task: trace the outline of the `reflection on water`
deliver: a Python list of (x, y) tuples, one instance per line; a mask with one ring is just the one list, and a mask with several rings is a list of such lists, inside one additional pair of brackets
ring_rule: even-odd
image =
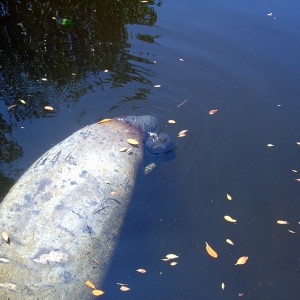
[[(118, 115), (151, 113), (159, 118), (162, 130), (174, 137), (177, 146), (174, 159), (158, 161), (147, 158), (145, 164), (154, 162), (156, 166), (149, 175), (138, 178), (137, 186), (112, 265), (104, 287), (108, 299), (126, 298), (131, 299), (298, 299), (300, 293), (299, 284), (299, 184), (296, 180), (300, 171), (299, 151), (300, 71), (300, 33), (299, 2), (261, 1), (174, 1), (163, 2), (121, 1), (31, 1), (1, 6), (1, 69), (0, 83), (2, 151), (6, 153), (6, 161), (1, 163), (2, 181), (9, 185), (8, 177), (17, 178), (23, 169), (48, 148), (75, 130), (102, 117), (112, 117)], [(169, 253), (179, 254), (178, 264), (173, 267), (160, 259)], [(205, 250), (205, 241), (219, 253), (217, 260), (209, 257)], [(117, 282), (128, 283), (131, 291), (121, 294)], [(250, 257), (245, 265), (235, 266), (236, 260), (242, 256)], [(178, 132), (188, 128), (186, 138), (175, 138)], [(232, 224), (224, 220), (225, 214), (233, 217), (238, 223)], [(43, 111), (46, 104), (55, 107), (54, 113)], [(18, 108), (7, 111), (7, 106), (18, 102)], [(280, 219), (288, 221), (289, 225), (280, 225), (275, 222)], [(141, 274), (135, 272), (139, 268), (147, 269), (147, 273)], [(167, 119), (175, 119), (177, 124), (168, 124)], [(19, 104), (18, 99), (26, 99), (26, 105)], [(207, 114), (212, 109), (219, 110), (213, 115)], [(226, 244), (226, 239), (231, 239), (235, 245)], [(227, 193), (233, 197), (230, 202), (226, 197)], [(222, 282), (226, 283), (224, 292), (221, 287)]]

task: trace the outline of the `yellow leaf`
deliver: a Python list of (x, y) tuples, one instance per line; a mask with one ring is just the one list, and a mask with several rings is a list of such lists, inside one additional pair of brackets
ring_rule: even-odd
[(45, 106), (44, 109), (47, 110), (52, 111), (55, 109), (53, 107), (49, 106)]
[(212, 249), (210, 245), (206, 242), (205, 241), (206, 245), (206, 250), (208, 254), (214, 258), (217, 258), (218, 256), (217, 252), (214, 252), (216, 251)]
[(225, 285), (222, 281), (221, 286), (222, 290), (226, 289), (225, 288)]
[(166, 258), (169, 259), (173, 259), (178, 258), (178, 256), (174, 254), (170, 254), (166, 255)]
[(8, 243), (10, 242), (10, 239), (7, 233), (8, 232), (3, 231), (2, 234), (3, 239)]
[(140, 273), (145, 273), (148, 272), (144, 269), (137, 269), (136, 271)]
[(85, 284), (89, 287), (93, 289), (96, 289), (95, 285), (90, 281), (88, 280), (84, 282), (86, 283)]
[(177, 265), (179, 263), (177, 262), (171, 262), (170, 265), (173, 266)]
[(137, 140), (133, 139), (127, 139), (127, 142), (132, 145), (138, 145), (139, 143)]
[(131, 289), (125, 286), (121, 286), (120, 289), (120, 290), (124, 291), (128, 291)]
[(177, 123), (176, 122), (175, 120), (168, 120), (168, 123), (173, 124)]
[(234, 244), (230, 239), (226, 239), (226, 242), (229, 244), (234, 245)]
[(228, 194), (226, 195), (228, 200), (232, 200), (232, 197)]
[(241, 257), (237, 260), (237, 261), (235, 265), (242, 265), (246, 263), (248, 259), (248, 257), (247, 256), (243, 256)]
[(98, 122), (98, 124), (107, 122), (111, 120), (112, 119), (106, 119), (108, 118), (104, 119), (103, 119)]
[(22, 99), (19, 99), (19, 100), (22, 104), (26, 104), (26, 101)]
[(105, 293), (101, 290), (98, 290), (96, 289), (92, 291), (92, 294), (95, 296), (100, 296), (104, 294)]
[[(166, 261), (171, 260), (167, 258), (163, 258), (163, 259), (160, 260)], [(300, 222), (299, 221), (299, 223), (300, 223)]]
[(224, 215), (224, 219), (229, 222), (235, 223), (238, 221), (236, 220), (231, 217), (226, 215), (225, 217)]
[(277, 223), (283, 225), (289, 224), (288, 221), (282, 220), (277, 220)]

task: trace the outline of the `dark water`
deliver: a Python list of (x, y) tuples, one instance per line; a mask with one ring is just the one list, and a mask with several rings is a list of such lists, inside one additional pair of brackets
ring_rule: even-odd
[[(1, 194), (3, 198), (12, 184), (35, 159), (53, 145), (78, 129), (102, 118), (130, 114), (153, 114), (157, 116), (163, 129), (173, 136), (177, 146), (174, 156), (157, 159), (146, 158), (145, 164), (154, 161), (158, 166), (147, 176), (140, 175), (108, 276), (103, 287), (106, 299), (299, 299), (300, 259), (300, 183), (293, 179), (300, 178), (300, 150), (300, 117), (300, 34), (299, 1), (165, 1), (142, 3), (138, 1), (103, 1), (35, 1), (1, 2), (0, 70)], [(179, 254), (178, 264), (174, 266), (160, 260), (168, 253)], [(220, 254), (217, 259), (212, 258), (204, 251), (206, 241)], [(127, 283), (131, 290), (126, 293), (120, 291), (117, 282)], [(236, 266), (235, 261), (242, 256), (250, 257), (245, 265)], [(178, 132), (184, 129), (189, 129), (185, 138), (176, 138)], [(238, 220), (235, 224), (224, 221), (225, 214)], [(46, 104), (54, 107), (53, 113), (42, 109)], [(279, 219), (288, 221), (290, 225), (277, 225)], [(136, 273), (137, 268), (146, 268), (147, 274)], [(175, 119), (177, 124), (167, 124), (168, 119)], [(231, 239), (236, 245), (226, 244), (225, 239)], [(212, 109), (219, 110), (213, 115), (207, 114)], [(234, 200), (225, 199), (228, 192)], [(221, 289), (221, 282), (225, 282), (225, 291)], [(18, 99), (25, 99), (26, 105), (22, 104)], [(69, 23), (64, 25), (63, 19), (69, 19)], [(8, 110), (13, 103), (19, 105)]]

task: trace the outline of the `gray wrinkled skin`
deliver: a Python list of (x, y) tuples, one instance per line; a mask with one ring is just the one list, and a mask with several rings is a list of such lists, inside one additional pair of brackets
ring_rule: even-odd
[[(99, 289), (107, 270), (134, 185), (137, 168), (140, 164), (143, 156), (142, 132), (128, 123), (114, 119), (109, 122), (88, 126), (78, 131), (48, 151), (33, 164), (16, 183), (0, 205), (0, 231), (7, 233), (10, 239), (9, 245), (3, 238), (0, 243), (0, 299), (88, 299), (92, 297), (91, 289), (84, 284), (86, 280), (91, 280)], [(129, 145), (126, 140), (130, 138), (140, 141), (137, 147)], [(119, 152), (122, 147), (132, 148), (131, 152)]]

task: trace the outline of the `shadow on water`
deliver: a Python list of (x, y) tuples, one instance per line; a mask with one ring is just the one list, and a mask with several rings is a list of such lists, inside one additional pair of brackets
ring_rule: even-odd
[[(0, 56), (1, 60), (0, 71), (0, 123), (1, 127), (0, 164), (2, 172), (7, 176), (17, 177), (10, 174), (10, 163), (22, 156), (22, 148), (14, 136), (14, 130), (18, 122), (36, 119), (54, 117), (63, 105), (72, 105), (79, 101), (82, 96), (96, 89), (117, 89), (132, 82), (150, 83), (152, 74), (146, 67), (138, 66), (138, 62), (143, 62), (143, 66), (152, 63), (140, 54), (130, 54), (129, 34), (127, 28), (127, 24), (137, 24), (151, 26), (158, 20), (155, 7), (161, 5), (160, 1), (149, 1), (145, 3), (138, 1), (112, 1), (108, 0), (98, 1), (70, 1), (0, 1)], [(123, 103), (137, 99), (146, 99), (150, 92), (148, 88), (136, 87), (132, 92), (133, 96), (126, 96), (118, 103), (111, 105), (111, 111)], [(155, 42), (156, 37), (147, 33), (139, 32), (139, 38), (150, 43)], [(44, 110), (45, 105), (53, 107), (54, 111)], [(0, 188), (0, 197), (4, 196), (6, 189)]]

